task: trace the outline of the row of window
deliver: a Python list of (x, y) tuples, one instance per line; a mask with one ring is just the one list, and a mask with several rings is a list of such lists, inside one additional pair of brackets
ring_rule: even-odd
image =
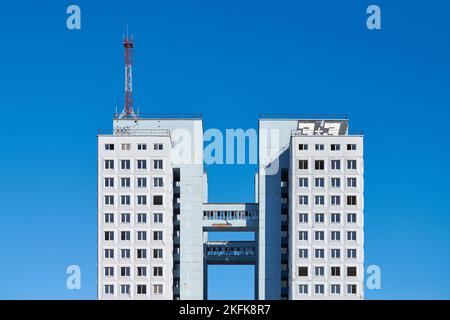
[[(341, 178), (337, 177), (334, 177), (330, 178), (330, 186), (333, 188), (340, 188), (341, 186)], [(357, 186), (357, 178), (355, 177), (348, 177), (350, 178), (346, 178), (346, 186), (349, 188), (356, 188)], [(298, 180), (298, 186), (302, 188), (308, 188), (309, 186), (309, 178), (305, 177), (300, 177)], [(320, 177), (318, 178), (314, 178), (314, 187), (317, 188), (324, 188), (325, 186), (325, 178)]]
[[(314, 285), (313, 286), (314, 290), (314, 294), (319, 295), (324, 295), (325, 293), (325, 285), (323, 284), (316, 284)], [(330, 294), (337, 294), (335, 295), (341, 294), (341, 285), (339, 284), (330, 284)], [(355, 284), (348, 284), (347, 287), (347, 294), (349, 294), (353, 295), (357, 294), (357, 285)], [(307, 284), (300, 284), (299, 287), (299, 294), (308, 294), (309, 292), (309, 285)]]
[[(163, 196), (161, 195), (154, 195), (151, 197), (152, 201), (152, 205), (163, 205)], [(136, 198), (136, 204), (139, 205), (147, 205), (147, 195), (137, 195)], [(120, 204), (123, 205), (130, 205), (131, 203), (131, 196), (129, 195), (120, 195)], [(114, 205), (115, 203), (115, 196), (113, 195), (105, 195), (104, 198), (104, 204), (107, 205)]]
[[(329, 237), (331, 241), (341, 241), (341, 231), (330, 231), (330, 237)], [(317, 241), (325, 241), (325, 231), (314, 231), (314, 240)], [(298, 239), (300, 241), (308, 241), (309, 237), (309, 231), (299, 231), (298, 234), (299, 234)], [(355, 231), (347, 231), (347, 238), (346, 236), (347, 241), (356, 241), (357, 239), (357, 232)]]
[[(341, 214), (339, 213), (331, 213), (329, 218), (331, 223), (335, 223), (337, 224), (341, 223)], [(347, 213), (346, 216), (346, 222), (349, 223), (356, 223), (357, 221), (357, 214), (355, 213)], [(309, 221), (309, 217), (308, 213), (299, 213), (298, 216), (298, 222), (301, 223), (308, 223)], [(317, 223), (324, 223), (325, 219), (325, 214), (323, 213), (315, 213), (314, 216), (314, 222)]]
[[(130, 277), (131, 275), (131, 267), (129, 266), (122, 266), (119, 268), (120, 274), (119, 272), (120, 277)], [(136, 276), (141, 277), (147, 277), (147, 267), (145, 266), (137, 266), (136, 269)], [(115, 275), (115, 268), (111, 266), (106, 266), (108, 267), (104, 267), (104, 276), (107, 277), (114, 277)], [(152, 273), (154, 277), (162, 277), (163, 275), (163, 267), (159, 266), (154, 266), (156, 267), (152, 267), (153, 273)]]
[[(325, 170), (325, 160), (314, 160), (314, 170)], [(335, 160), (337, 159), (333, 160), (330, 160), (330, 169), (333, 170), (341, 170), (341, 160)], [(298, 161), (300, 171), (301, 170), (308, 170), (309, 166), (309, 160), (305, 159), (303, 159)], [(357, 160), (353, 159), (351, 160), (346, 160), (348, 170), (356, 170), (357, 168)]]
[[(357, 204), (357, 196), (353, 195), (350, 195), (346, 196), (346, 205), (351, 206), (356, 206)], [(341, 205), (341, 196), (339, 195), (332, 195), (330, 196), (329, 197), (331, 206), (332, 205), (337, 205), (335, 206)], [(325, 204), (325, 195), (315, 195), (314, 198), (314, 204), (324, 206)], [(301, 205), (309, 205), (309, 196), (307, 195), (300, 195), (298, 198), (298, 204)]]
[[(121, 213), (120, 216), (120, 223), (126, 224), (130, 224), (131, 222), (131, 214), (129, 213)], [(147, 213), (137, 213), (136, 216), (136, 222), (144, 224), (147, 223)], [(104, 213), (104, 222), (107, 223), (114, 223), (115, 219), (113, 218), (115, 217), (114, 213)], [(163, 223), (163, 214), (161, 213), (153, 213), (153, 223)]]
[[(131, 249), (127, 248), (123, 248), (121, 249), (120, 250), (120, 258), (123, 259), (131, 259)], [(152, 254), (153, 259), (162, 259), (163, 257), (163, 249), (161, 248), (156, 248), (152, 250), (153, 252), (153, 256)], [(136, 257), (139, 259), (146, 259), (147, 257), (147, 249), (136, 249)], [(114, 253), (115, 253), (114, 249), (110, 248), (106, 249), (104, 249), (104, 258), (107, 259), (114, 259)]]
[[(330, 275), (333, 277), (340, 277), (341, 275), (341, 267), (337, 266), (334, 266), (330, 267)], [(301, 277), (308, 277), (309, 273), (309, 268), (306, 266), (302, 266), (298, 267), (298, 276)], [(314, 269), (314, 276), (319, 277), (323, 277), (325, 273), (325, 267), (323, 266), (315, 266)], [(357, 275), (357, 267), (346, 267), (346, 276), (349, 277), (356, 277)]]
[[(313, 248), (314, 254), (314, 258), (317, 259), (324, 259), (325, 257), (326, 249), (322, 248), (315, 248), (314, 250)], [(340, 259), (341, 257), (341, 249), (335, 248), (331, 249), (329, 249), (330, 253), (330, 258), (336, 259)], [(308, 259), (309, 257), (309, 249), (305, 248), (302, 248), (298, 249), (298, 257), (302, 259)], [(356, 259), (357, 257), (357, 249), (351, 248), (353, 249), (347, 249), (347, 258), (350, 259)]]
[[(131, 178), (129, 177), (121, 177), (120, 180), (120, 187), (123, 188), (130, 188), (131, 184)], [(136, 180), (136, 186), (139, 188), (146, 188), (147, 186), (147, 178), (145, 177), (137, 177)], [(109, 188), (113, 188), (115, 185), (115, 178), (113, 177), (105, 177), (104, 180), (104, 187)], [(163, 187), (164, 185), (164, 181), (163, 177), (154, 177), (152, 178), (153, 184), (152, 182), (153, 187)]]
[[(129, 143), (122, 143), (121, 146), (121, 150), (126, 151), (127, 151), (131, 150), (131, 144)], [(144, 143), (140, 143), (136, 145), (136, 149), (139, 150), (143, 150), (141, 151), (147, 150), (147, 144)], [(108, 143), (104, 145), (104, 149), (107, 150), (115, 150), (115, 144)], [(159, 143), (154, 143), (153, 146), (153, 150), (163, 150), (163, 144)]]
[[(129, 159), (123, 159), (121, 160), (120, 161), (120, 169), (123, 170), (131, 170), (131, 160)], [(145, 159), (140, 159), (136, 160), (136, 168), (140, 170), (146, 170), (147, 168), (147, 160)], [(109, 170), (113, 170), (115, 166), (115, 160), (113, 159), (108, 159), (104, 160), (104, 169)], [(159, 159), (154, 159), (156, 160), (152, 160), (153, 164), (153, 169), (156, 170), (162, 170), (163, 168), (163, 160)]]
[[(341, 149), (341, 145), (339, 144), (331, 144), (330, 146), (330, 150), (333, 151), (340, 151)], [(357, 150), (357, 145), (355, 144), (346, 144), (346, 150), (348, 151), (352, 151)], [(316, 151), (322, 151), (325, 149), (325, 145), (323, 144), (316, 144), (315, 143), (314, 148)], [(299, 144), (298, 148), (298, 150), (303, 151), (304, 151), (308, 150), (309, 146), (308, 144)]]
[[(140, 295), (144, 295), (147, 294), (147, 285), (143, 284), (137, 284), (136, 287), (136, 294)], [(130, 295), (131, 285), (127, 284), (121, 284), (120, 287), (120, 294), (126, 295)], [(106, 284), (108, 285), (104, 285), (104, 294), (107, 295), (113, 295), (114, 293), (114, 287), (116, 287), (112, 284)], [(163, 285), (161, 284), (157, 284), (153, 285), (153, 294), (158, 295), (162, 295), (163, 293)]]
[[(131, 241), (131, 231), (120, 231), (120, 240), (123, 241)], [(114, 241), (115, 239), (115, 231), (105, 231), (104, 234), (104, 240), (107, 241)], [(147, 239), (147, 231), (136, 231), (136, 239), (139, 241), (146, 241)], [(151, 238), (155, 241), (162, 241), (163, 239), (163, 231), (153, 231), (153, 238)]]

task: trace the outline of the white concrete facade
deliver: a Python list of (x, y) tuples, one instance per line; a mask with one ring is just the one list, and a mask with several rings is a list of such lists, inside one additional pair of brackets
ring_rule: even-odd
[[(113, 119), (113, 134), (98, 134), (98, 299), (179, 299), (194, 300), (207, 299), (207, 264), (249, 264), (255, 266), (255, 300), (302, 299), (364, 299), (364, 171), (362, 135), (348, 135), (348, 120), (314, 120), (263, 118), (259, 120), (259, 143), (258, 171), (255, 175), (255, 203), (208, 203), (208, 181), (203, 162), (203, 121), (197, 118), (152, 118), (148, 119)], [(255, 241), (208, 241), (208, 232), (238, 231), (255, 233)]]

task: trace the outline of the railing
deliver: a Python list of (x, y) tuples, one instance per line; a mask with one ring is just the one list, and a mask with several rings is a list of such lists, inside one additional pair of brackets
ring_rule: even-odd
[(98, 130), (98, 134), (101, 135), (106, 135), (127, 136), (170, 136), (170, 130), (166, 129), (144, 129), (122, 128), (116, 128), (113, 130)]
[(258, 218), (258, 212), (256, 211), (204, 211), (203, 214), (203, 220), (257, 220)]
[(226, 247), (212, 246), (208, 246), (206, 252), (206, 254), (209, 256), (255, 256), (255, 249), (251, 247)]

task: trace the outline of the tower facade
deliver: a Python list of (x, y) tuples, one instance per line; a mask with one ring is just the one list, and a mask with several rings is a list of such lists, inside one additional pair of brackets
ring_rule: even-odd
[[(255, 201), (250, 203), (208, 203), (208, 179), (203, 164), (203, 123), (201, 118), (114, 118), (112, 133), (98, 134), (98, 299), (207, 299), (207, 266), (215, 264), (245, 264), (255, 266), (255, 299), (264, 300), (293, 299), (364, 299), (364, 243), (363, 224), (364, 220), (363, 135), (349, 135), (348, 120), (319, 120), (264, 118), (259, 119), (258, 142), (259, 146), (258, 171), (255, 175)], [(208, 241), (208, 233), (227, 231), (254, 232), (254, 241)]]

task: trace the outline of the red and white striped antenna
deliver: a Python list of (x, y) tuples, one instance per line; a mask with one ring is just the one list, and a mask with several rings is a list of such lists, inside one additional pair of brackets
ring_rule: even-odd
[(128, 37), (128, 23), (127, 26), (127, 33), (124, 37), (123, 44), (125, 51), (125, 104), (123, 110), (118, 118), (137, 118), (137, 116), (133, 110), (132, 87), (132, 50), (134, 46), (133, 41), (133, 37)]

